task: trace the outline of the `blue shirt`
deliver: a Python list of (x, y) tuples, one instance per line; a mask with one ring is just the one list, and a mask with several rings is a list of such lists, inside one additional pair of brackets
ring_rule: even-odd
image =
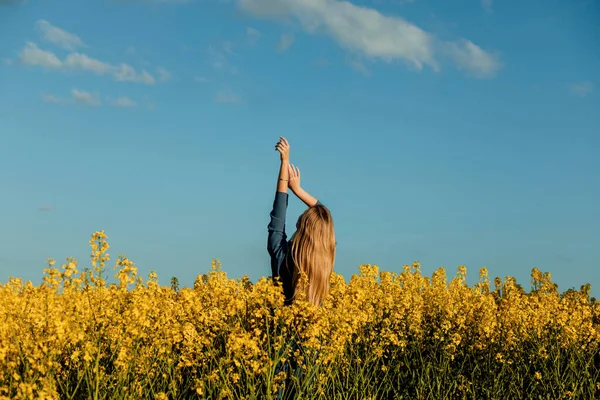
[[(293, 284), (292, 280), (294, 269), (293, 261), (290, 255), (291, 243), (287, 238), (285, 231), (285, 223), (288, 200), (288, 193), (276, 191), (275, 197), (272, 210), (270, 214), (270, 222), (268, 226), (268, 238), (267, 249), (271, 258), (271, 269), (273, 279), (279, 277), (284, 289), (284, 294), (286, 298), (286, 304), (290, 304), (293, 296)], [(317, 199), (317, 205), (323, 205)]]

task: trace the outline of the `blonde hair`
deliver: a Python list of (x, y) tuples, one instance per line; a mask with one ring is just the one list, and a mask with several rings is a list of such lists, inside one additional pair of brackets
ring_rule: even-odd
[[(329, 283), (334, 265), (336, 250), (336, 244), (333, 220), (329, 211), (325, 206), (319, 204), (309, 208), (299, 217), (296, 226), (296, 231), (292, 236), (290, 253), (295, 266), (292, 276), (294, 298), (298, 290), (303, 290), (306, 294), (308, 301), (318, 306), (329, 293)], [(306, 275), (308, 282), (307, 287), (302, 287), (301, 278), (302, 274)]]

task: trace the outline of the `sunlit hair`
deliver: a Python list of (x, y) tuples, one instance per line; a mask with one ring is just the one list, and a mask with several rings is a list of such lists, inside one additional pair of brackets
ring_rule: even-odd
[[(319, 306), (329, 291), (329, 282), (333, 270), (336, 252), (336, 244), (333, 220), (329, 211), (325, 206), (317, 205), (307, 209), (299, 218), (296, 225), (296, 230), (291, 239), (291, 256), (295, 266), (292, 276), (295, 298), (298, 291), (304, 290), (308, 301)], [(305, 273), (309, 281), (307, 287), (302, 287), (300, 276)]]

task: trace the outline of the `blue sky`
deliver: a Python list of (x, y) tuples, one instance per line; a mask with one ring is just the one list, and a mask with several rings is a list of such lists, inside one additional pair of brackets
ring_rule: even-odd
[[(81, 267), (90, 266), (88, 241), (93, 231), (106, 230), (113, 260), (122, 252), (135, 262), (144, 276), (155, 269), (164, 285), (175, 275), (186, 287), (218, 257), (232, 278), (248, 274), (252, 280), (269, 274), (266, 231), (276, 183), (279, 160), (273, 146), (282, 134), (292, 145), (292, 162), (301, 168), (303, 187), (332, 209), (339, 248), (335, 269), (347, 278), (366, 262), (392, 272), (419, 259), (426, 275), (443, 265), (452, 277), (459, 265), (467, 265), (470, 283), (476, 280), (479, 268), (486, 265), (492, 277), (512, 275), (527, 288), (532, 267), (549, 271), (562, 290), (590, 282), (599, 296), (598, 244), (600, 240), (600, 95), (600, 2), (572, 0), (534, 1), (455, 0), (450, 2), (365, 0), (350, 3), (333, 0), (210, 0), (149, 1), (0, 0), (0, 283), (15, 275), (39, 283), (47, 256), (62, 262), (68, 256), (78, 257)], [(290, 198), (288, 225), (291, 229), (304, 207), (298, 199)]]

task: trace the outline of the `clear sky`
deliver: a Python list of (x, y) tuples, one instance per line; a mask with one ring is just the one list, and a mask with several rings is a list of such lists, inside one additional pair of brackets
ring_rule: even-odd
[[(280, 134), (290, 139), (292, 162), (301, 168), (303, 187), (330, 208), (335, 221), (338, 250), (335, 270), (348, 278), (365, 262), (393, 272), (418, 259), (426, 275), (443, 265), (453, 277), (459, 265), (467, 265), (470, 284), (476, 280), (480, 266), (488, 267), (491, 277), (512, 275), (528, 289), (532, 267), (551, 272), (561, 291), (590, 281), (593, 295), (600, 296), (600, 93), (600, 2), (588, 0), (465, 0), (443, 1), (415, 0), (188, 0), (88, 0), (0, 0), (0, 283), (15, 275), (39, 283), (47, 256), (61, 264), (68, 255), (78, 258), (81, 268), (90, 265), (88, 242), (93, 231), (106, 230), (113, 261), (122, 252), (136, 263), (143, 277), (155, 269), (163, 285), (176, 275), (183, 286), (190, 286), (196, 276), (209, 270), (212, 258), (219, 258), (230, 277), (270, 275), (266, 239), (279, 162), (274, 146)], [(291, 229), (304, 207), (298, 199), (290, 197), (287, 226)]]

